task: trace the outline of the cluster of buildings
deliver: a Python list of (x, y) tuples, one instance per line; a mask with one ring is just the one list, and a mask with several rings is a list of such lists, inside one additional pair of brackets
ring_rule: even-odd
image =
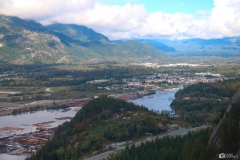
[(88, 81), (85, 83), (95, 84), (107, 82), (110, 80), (107, 79), (99, 79), (101, 80), (96, 80)]
[(196, 75), (201, 76), (210, 76), (217, 77), (221, 77), (221, 74), (213, 74), (209, 72), (199, 72), (201, 73), (196, 73)]
[[(114, 84), (111, 86), (102, 87), (98, 87), (98, 89), (117, 90), (123, 90), (128, 89), (141, 88), (141, 90), (160, 90), (168, 88), (175, 88), (181, 86), (185, 86), (202, 82), (203, 83), (210, 83), (220, 81), (227, 78), (224, 77), (220, 74), (213, 74), (209, 72), (205, 73), (201, 72), (202, 73), (197, 73), (193, 74), (187, 73), (182, 74), (180, 73), (173, 73), (175, 74), (169, 73), (160, 73), (152, 75), (130, 78), (128, 78), (122, 79), (123, 84)], [(96, 82), (100, 82), (100, 80), (95, 80)]]
[(153, 68), (166, 67), (190, 67), (205, 66), (211, 66), (209, 65), (201, 64), (197, 64), (181, 63), (172, 63), (159, 65), (158, 63), (132, 63), (132, 65), (141, 65), (147, 67)]

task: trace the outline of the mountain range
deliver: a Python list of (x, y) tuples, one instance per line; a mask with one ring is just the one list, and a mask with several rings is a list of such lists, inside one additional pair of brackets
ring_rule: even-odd
[(174, 56), (212, 56), (229, 57), (233, 57), (240, 56), (240, 37), (223, 37), (225, 38), (204, 39), (197, 38), (191, 39), (174, 40), (168, 39), (139, 39), (141, 42), (152, 45), (161, 50), (168, 52), (169, 55)]
[(135, 40), (130, 40), (121, 42), (111, 41), (105, 36), (85, 26), (70, 24), (64, 24), (56, 23), (45, 26), (32, 20), (24, 20), (16, 17), (0, 15), (0, 61), (7, 63), (20, 64), (43, 63), (94, 63), (106, 61), (119, 62), (133, 62), (156, 61), (168, 58), (168, 55), (152, 46)]
[(211, 39), (185, 39), (181, 40), (161, 39), (130, 39), (111, 41), (105, 36), (85, 26), (73, 24), (66, 24), (54, 23), (46, 26), (31, 20), (24, 20), (16, 17), (0, 15), (0, 62), (16, 64), (25, 64), (42, 63), (46, 64), (55, 63), (88, 63), (111, 62), (125, 62), (129, 63), (136, 62), (150, 62), (163, 61), (172, 56), (209, 56), (232, 57), (240, 56), (240, 37), (230, 37)]

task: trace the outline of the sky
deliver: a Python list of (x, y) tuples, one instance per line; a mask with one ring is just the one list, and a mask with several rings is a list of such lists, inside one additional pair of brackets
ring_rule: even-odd
[(98, 32), (103, 34), (112, 40), (128, 38), (165, 38), (178, 39), (201, 38), (205, 39), (240, 36), (240, 0), (0, 0), (0, 14), (15, 16), (25, 19), (31, 19), (46, 25), (57, 22), (60, 23), (84, 25)]
[(116, 5), (123, 6), (127, 3), (134, 4), (134, 3), (143, 4), (147, 11), (151, 13), (151, 12), (155, 12), (162, 11), (162, 12), (174, 14), (176, 12), (181, 12), (189, 14), (195, 14), (196, 11), (201, 10), (209, 11), (212, 9), (213, 5), (213, 1), (211, 0), (100, 0), (101, 3), (107, 5)]

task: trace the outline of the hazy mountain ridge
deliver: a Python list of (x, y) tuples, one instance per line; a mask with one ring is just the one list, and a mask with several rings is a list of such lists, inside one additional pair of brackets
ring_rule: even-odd
[(218, 56), (225, 57), (240, 56), (240, 37), (226, 37), (224, 38), (204, 39), (197, 38), (193, 39), (174, 40), (166, 39), (152, 39), (152, 41), (159, 42), (160, 42), (170, 47), (176, 48), (176, 52), (171, 51), (170, 55), (177, 56), (187, 55), (188, 56)]
[(105, 36), (87, 27), (73, 24), (60, 24), (58, 23), (44, 26), (39, 23), (29, 20), (23, 20), (17, 17), (15, 17), (0, 15), (0, 58), (3, 62), (19, 64), (38, 63), (61, 63), (84, 62), (116, 61), (121, 62), (135, 62), (152, 61), (156, 59), (160, 60), (169, 56), (168, 55), (151, 46), (142, 43), (130, 41), (119, 43), (121, 42), (112, 42)]
[(140, 39), (137, 41), (141, 41), (140, 42), (154, 46), (156, 48), (165, 52), (176, 52), (176, 49), (173, 47), (168, 46), (165, 44), (161, 42), (155, 41), (157, 40), (145, 39)]
[[(240, 56), (240, 37), (225, 37), (223, 38), (203, 39), (198, 38), (190, 39), (184, 39), (180, 40), (172, 39), (133, 39), (143, 43), (151, 45), (158, 49), (168, 53), (169, 55), (174, 56), (212, 56), (229, 57), (233, 57)], [(126, 39), (122, 40), (118, 40), (121, 41), (125, 41)]]
[(91, 63), (104, 61), (133, 62), (160, 61), (167, 58), (169, 56), (161, 51), (169, 52), (169, 55), (174, 56), (216, 56), (227, 57), (240, 56), (240, 37), (228, 37), (216, 39), (190, 39), (180, 40), (158, 39), (139, 39), (119, 41), (111, 41), (105, 36), (87, 27), (73, 24), (63, 24), (57, 23), (46, 26), (31, 20), (23, 20), (17, 17), (15, 17), (0, 15), (0, 61), (10, 63), (18, 64), (41, 63), (66, 63), (91, 62)]

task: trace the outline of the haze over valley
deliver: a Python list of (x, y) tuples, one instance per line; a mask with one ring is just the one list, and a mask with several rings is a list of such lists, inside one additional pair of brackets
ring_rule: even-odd
[(27, 0), (23, 1), (17, 0), (6, 1), (0, 0), (0, 159), (35, 160), (73, 160), (77, 159), (142, 160), (173, 159), (180, 160), (229, 158), (240, 159), (240, 118), (240, 3), (236, 0), (210, 0), (202, 1), (180, 0), (159, 1), (133, 0), (124, 1), (120, 0)]

